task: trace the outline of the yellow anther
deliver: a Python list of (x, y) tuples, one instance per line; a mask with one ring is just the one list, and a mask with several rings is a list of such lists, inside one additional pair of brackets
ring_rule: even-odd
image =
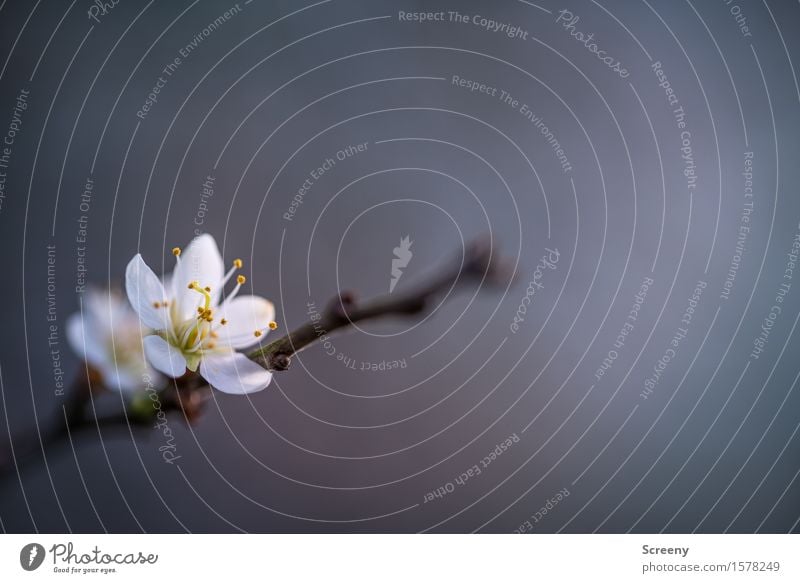
[(204, 310), (202, 307), (198, 307), (197, 310), (198, 314), (203, 314)]
[(203, 289), (207, 292), (211, 292), (211, 290), (210, 286), (207, 286)]
[(243, 261), (242, 260), (237, 258), (233, 262), (233, 266), (238, 269), (241, 269), (243, 265)]
[(195, 289), (199, 288), (199, 282), (195, 280), (196, 281), (192, 281), (187, 285), (188, 289)]
[(156, 301), (157, 302), (153, 302), (153, 304), (152, 304), (154, 308), (160, 308), (161, 306), (160, 302)]
[(220, 322), (222, 326), (227, 324), (227, 321), (224, 317), (223, 320), (222, 318)]
[(262, 336), (262, 332), (259, 330), (254, 331), (254, 337), (258, 337)]
[(278, 324), (274, 321), (270, 321), (272, 322), (269, 322), (268, 327), (272, 330), (274, 330), (278, 328)]
[(172, 250), (173, 255), (177, 257), (180, 256), (181, 252), (181, 249), (178, 247), (174, 247)]
[(237, 283), (241, 285), (243, 285), (246, 281), (246, 277), (243, 275), (238, 275), (237, 278)]

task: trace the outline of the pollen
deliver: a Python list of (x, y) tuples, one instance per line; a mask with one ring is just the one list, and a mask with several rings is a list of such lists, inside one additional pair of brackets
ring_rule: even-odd
[(262, 332), (259, 330), (255, 330), (254, 332), (254, 336), (257, 337), (258, 337), (262, 336)]
[(272, 322), (269, 322), (268, 326), (270, 329), (271, 330), (275, 330), (278, 328), (278, 324), (274, 321), (270, 321)]
[(227, 319), (223, 318), (222, 318), (220, 322), (221, 325), (226, 325), (227, 323)]
[(177, 257), (181, 255), (181, 248), (179, 247), (174, 247), (172, 250), (172, 254)]
[(237, 283), (241, 285), (243, 285), (246, 281), (246, 277), (243, 275), (238, 275), (237, 278)]
[(156, 302), (152, 302), (154, 303), (152, 304), (154, 308), (159, 308), (161, 307), (161, 303), (157, 301)]
[(238, 258), (233, 261), (233, 266), (238, 269), (241, 269), (243, 266), (243, 261), (240, 259)]
[(187, 287), (189, 289), (195, 289), (199, 288), (199, 282), (195, 280), (190, 282)]
[(209, 286), (207, 286), (203, 289), (207, 292), (211, 292), (211, 287)]

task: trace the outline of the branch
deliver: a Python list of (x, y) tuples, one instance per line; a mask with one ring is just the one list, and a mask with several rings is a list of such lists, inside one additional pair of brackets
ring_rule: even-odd
[[(68, 444), (78, 436), (87, 434), (94, 430), (100, 436), (112, 430), (144, 431), (153, 427), (157, 411), (150, 396), (142, 395), (125, 403), (118, 411), (102, 415), (93, 414), (89, 403), (107, 389), (103, 386), (99, 373), (88, 366), (88, 375), (78, 375), (66, 393), (68, 398), (62, 403), (62, 409), (56, 411), (51, 422), (41, 424), (38, 429), (14, 435), (10, 440), (0, 445), (0, 478), (40, 459), (40, 455), (56, 446)], [(157, 393), (160, 409), (166, 413), (182, 412), (185, 419), (190, 423), (198, 420), (210, 393), (210, 388), (200, 375), (190, 373), (179, 379), (173, 379)]]
[[(333, 331), (351, 326), (358, 322), (393, 316), (408, 317), (424, 315), (432, 310), (438, 298), (466, 285), (493, 286), (510, 283), (513, 277), (513, 270), (494, 256), (491, 241), (487, 237), (474, 240), (465, 247), (464, 252), (442, 265), (428, 281), (420, 284), (411, 292), (383, 295), (359, 305), (353, 292), (344, 292), (329, 303), (317, 320), (308, 322), (286, 335), (248, 354), (249, 358), (270, 371), (286, 371), (294, 355)], [(27, 435), (20, 435), (0, 447), (0, 476), (36, 458), (47, 449), (60, 443), (69, 443), (77, 433), (95, 430), (149, 428), (153, 426), (156, 411), (149, 397), (134, 396), (117, 412), (101, 417), (94, 415), (89, 406), (95, 395), (104, 390), (101, 379), (95, 371), (88, 369), (88, 374), (79, 378), (68, 392), (63, 411), (58, 413), (53, 423)], [(164, 413), (181, 412), (187, 421), (192, 422), (199, 418), (210, 393), (209, 385), (196, 373), (187, 372), (182, 378), (170, 380), (168, 385), (158, 392), (160, 408)]]
[(509, 266), (493, 257), (493, 250), (489, 238), (479, 238), (467, 245), (463, 255), (442, 266), (428, 283), (419, 285), (416, 290), (397, 295), (389, 294), (371, 300), (363, 304), (358, 304), (355, 292), (344, 292), (332, 300), (316, 321), (308, 322), (286, 335), (248, 354), (249, 358), (270, 371), (284, 371), (289, 368), (292, 356), (335, 330), (351, 326), (358, 322), (390, 316), (417, 316), (425, 314), (432, 310), (437, 298), (464, 284), (477, 284), (497, 285), (510, 282), (514, 274)]

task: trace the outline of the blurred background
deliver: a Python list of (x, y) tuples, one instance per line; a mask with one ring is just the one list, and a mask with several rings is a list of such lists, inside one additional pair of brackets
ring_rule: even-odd
[(309, 348), (264, 391), (243, 398), (215, 392), (203, 418), (190, 427), (178, 416), (169, 419), (176, 461), (164, 463), (162, 430), (88, 430), (6, 475), (0, 483), (0, 526), (8, 532), (755, 532), (797, 532), (800, 518), (800, 404), (798, 342), (800, 199), (797, 195), (800, 94), (797, 81), (799, 6), (780, 2), (618, 2), (336, 1), (26, 2), (0, 3), (0, 218), (3, 332), (0, 336), (0, 441), (59, 421), (65, 397), (59, 387), (85, 372), (66, 340), (66, 320), (79, 309), (84, 284), (121, 289), (126, 263), (138, 251), (159, 274), (173, 270), (172, 248), (203, 232), (214, 235), (227, 262), (242, 257), (250, 291), (274, 300), (281, 331), (298, 326), (344, 288), (368, 297), (389, 292), (395, 248), (408, 237), (411, 255), (392, 293), (410, 289), (482, 233), (517, 266), (519, 277), (509, 289), (470, 289), (448, 298), (425, 320), (389, 319), (362, 325)]

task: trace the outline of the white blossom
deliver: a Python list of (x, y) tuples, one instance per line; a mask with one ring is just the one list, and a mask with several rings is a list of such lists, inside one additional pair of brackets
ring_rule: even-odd
[(98, 372), (108, 388), (130, 393), (143, 387), (144, 379), (156, 380), (159, 375), (148, 365), (143, 352), (142, 337), (151, 332), (140, 326), (139, 319), (123, 296), (119, 293), (91, 288), (85, 293), (81, 313), (72, 314), (66, 323), (67, 338), (71, 348)]
[(243, 265), (241, 260), (235, 259), (231, 268), (225, 273), (223, 261), (213, 237), (205, 234), (194, 239), (183, 252), (178, 248), (173, 249), (177, 264), (172, 275), (161, 281), (138, 254), (129, 262), (126, 272), (126, 289), (129, 300), (144, 325), (153, 331), (143, 339), (146, 357), (156, 369), (171, 377), (180, 377), (188, 370), (197, 371), (213, 387), (226, 393), (243, 394), (263, 390), (271, 380), (271, 373), (236, 351), (255, 344), (270, 329), (274, 329), (274, 306), (264, 298), (252, 295), (237, 295), (247, 278), (237, 275), (235, 288), (223, 298), (223, 287)]

